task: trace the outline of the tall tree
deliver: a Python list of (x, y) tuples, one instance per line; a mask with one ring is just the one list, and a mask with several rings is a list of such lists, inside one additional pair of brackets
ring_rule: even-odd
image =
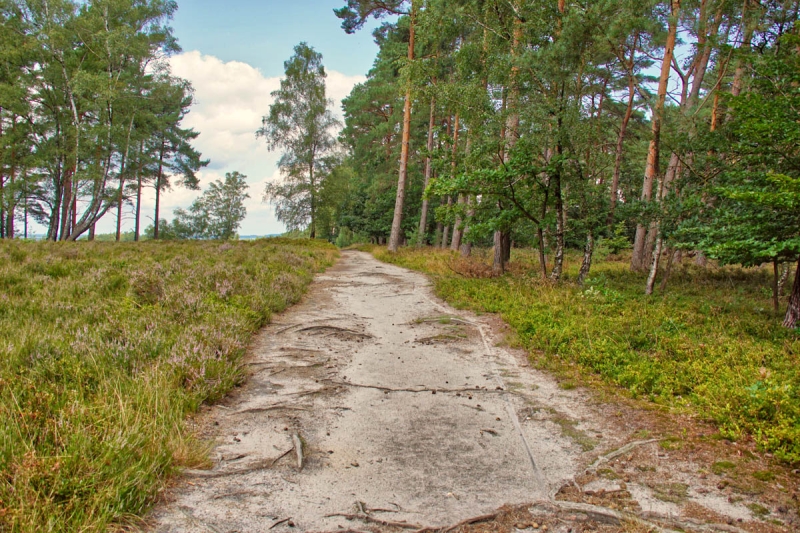
[[(343, 20), (342, 27), (347, 33), (353, 33), (358, 29), (362, 27), (369, 17), (379, 18), (388, 14), (408, 15), (410, 20), (409, 29), (408, 52), (407, 56), (409, 63), (413, 62), (415, 55), (415, 43), (416, 21), (418, 15), (420, 0), (381, 1), (373, 0), (347, 0), (347, 6), (333, 11), (337, 16)], [(403, 208), (404, 209), (409, 157), (412, 102), (412, 84), (410, 78), (406, 83), (399, 173), (394, 212), (388, 249), (395, 253), (399, 247), (402, 237)]]
[(333, 103), (326, 96), (325, 81), (326, 75), (322, 62), (322, 55), (302, 41), (294, 49), (294, 55), (284, 63), (285, 73), (280, 89), (271, 93), (276, 102), (271, 105), (269, 115), (263, 117), (262, 126), (256, 133), (257, 137), (264, 137), (270, 150), (284, 149), (279, 165), (285, 181), (268, 183), (264, 197), (277, 205), (277, 218), (286, 224), (289, 229), (304, 229), (307, 225), (312, 239), (317, 237), (317, 215), (322, 187), (330, 168), (330, 156), (336, 142), (331, 131), (339, 124), (328, 107)]

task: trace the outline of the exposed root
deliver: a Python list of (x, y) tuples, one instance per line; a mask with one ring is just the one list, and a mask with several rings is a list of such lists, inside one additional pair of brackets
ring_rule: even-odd
[(342, 333), (347, 335), (364, 339), (371, 339), (374, 337), (368, 334), (359, 332), (345, 328), (327, 325), (321, 326), (311, 326), (299, 330), (300, 333), (321, 334), (328, 333), (328, 335), (333, 335), (337, 333)]
[(464, 520), (458, 523), (447, 527), (437, 528), (430, 528), (430, 527), (418, 529), (415, 533), (448, 533), (460, 527), (494, 520), (499, 516), (500, 512), (498, 512), (488, 514), (475, 517)]
[(351, 514), (335, 513), (333, 514), (325, 515), (326, 518), (335, 517), (341, 517), (350, 520), (361, 520), (368, 523), (372, 523), (389, 527), (395, 527), (399, 528), (420, 530), (422, 526), (405, 522), (388, 521), (372, 517), (366, 514)]
[(183, 471), (183, 476), (208, 479), (225, 477), (245, 474), (260, 470), (265, 470), (273, 467), (278, 461), (292, 452), (295, 448), (291, 448), (275, 459), (259, 461), (248, 467), (233, 470), (223, 471), (200, 470), (192, 469), (187, 469)]
[(632, 442), (606, 455), (598, 457), (586, 470), (594, 470), (602, 464), (627, 453), (639, 446), (650, 444), (659, 441), (659, 439), (649, 439), (651, 440), (638, 441)]
[(468, 388), (394, 388), (375, 385), (369, 385), (343, 381), (339, 381), (328, 379), (322, 381), (336, 385), (348, 387), (364, 388), (378, 390), (388, 393), (390, 392), (407, 393), (460, 393), (475, 394), (479, 393), (490, 394), (509, 394), (513, 395), (517, 393), (503, 389)]
[(291, 520), (291, 517), (289, 517), (278, 521), (271, 525), (268, 529), (270, 530), (274, 528), (283, 523), (288, 522)]
[(288, 406), (284, 404), (279, 404), (270, 406), (246, 409), (234, 412), (233, 415), (239, 415), (243, 414), (252, 413), (265, 412), (275, 410), (295, 410), (308, 411), (309, 409), (301, 407)]

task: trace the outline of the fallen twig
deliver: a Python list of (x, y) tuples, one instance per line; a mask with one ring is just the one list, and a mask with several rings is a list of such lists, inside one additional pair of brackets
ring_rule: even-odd
[(632, 442), (606, 455), (598, 457), (586, 470), (595, 470), (599, 465), (609, 461), (617, 457), (625, 454), (637, 447), (640, 446), (660, 441), (658, 439), (649, 439), (651, 440), (638, 441)]
[(283, 523), (287, 522), (291, 520), (291, 517), (287, 517), (287, 518), (280, 520), (276, 522), (268, 528), (270, 530), (274, 528)]
[(234, 412), (234, 415), (263, 412), (274, 410), (279, 410), (283, 409), (288, 410), (295, 410), (308, 411), (309, 409), (301, 407), (292, 406), (288, 406), (284, 404), (279, 404), (270, 406), (246, 409)]
[(341, 517), (350, 520), (361, 520), (369, 523), (373, 523), (389, 527), (394, 527), (419, 530), (422, 526), (405, 522), (399, 522), (383, 520), (364, 514), (353, 514), (335, 513), (333, 514), (325, 515), (326, 518), (335, 517)]
[(394, 388), (382, 386), (361, 384), (347, 381), (338, 381), (330, 379), (323, 379), (322, 381), (341, 386), (372, 389), (379, 390), (385, 392), (427, 393), (431, 393), (435, 391), (437, 393), (463, 393), (474, 394), (478, 393), (501, 394), (517, 394), (517, 393), (503, 389), (473, 388)]
[(451, 526), (438, 528), (434, 527), (427, 527), (418, 529), (415, 533), (448, 533), (460, 527), (488, 521), (496, 519), (499, 515), (499, 512), (498, 512), (488, 514), (475, 517), (469, 518)]
[(302, 442), (297, 432), (292, 434), (292, 440), (294, 444), (294, 448), (297, 458), (297, 465), (298, 471), (302, 471), (303, 467), (303, 459), (304, 461), (303, 452), (303, 447)]
[(249, 473), (254, 471), (268, 469), (272, 467), (281, 459), (290, 453), (295, 448), (291, 448), (276, 458), (271, 460), (265, 460), (259, 461), (248, 467), (226, 471), (218, 471), (204, 470), (188, 469), (183, 471), (183, 476), (206, 478), (216, 478)]

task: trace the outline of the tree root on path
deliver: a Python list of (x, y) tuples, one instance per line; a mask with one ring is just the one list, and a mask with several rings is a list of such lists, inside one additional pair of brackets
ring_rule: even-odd
[(471, 388), (394, 388), (382, 386), (361, 384), (347, 381), (339, 381), (328, 379), (324, 379), (325, 382), (340, 386), (371, 389), (382, 391), (386, 393), (393, 392), (404, 393), (441, 393), (445, 394), (450, 393), (462, 393), (475, 394), (479, 393), (520, 395), (514, 392), (503, 389)]
[(217, 471), (205, 470), (187, 469), (182, 472), (183, 476), (209, 479), (245, 474), (260, 470), (265, 470), (271, 468), (281, 459), (295, 450), (294, 446), (275, 459), (259, 461), (248, 467), (227, 471)]
[(298, 330), (302, 333), (308, 333), (317, 332), (321, 334), (328, 331), (330, 336), (337, 333), (343, 333), (364, 339), (370, 339), (374, 338), (372, 335), (360, 332), (345, 328), (327, 325), (322, 325), (318, 326), (311, 326)]
[(389, 527), (395, 527), (399, 528), (420, 530), (424, 531), (420, 525), (403, 522), (388, 521), (372, 517), (367, 514), (355, 514), (335, 513), (333, 514), (325, 515), (326, 518), (337, 517), (341, 517), (350, 520), (361, 520), (365, 522), (372, 523)]
[(636, 441), (628, 444), (603, 456), (598, 457), (591, 465), (587, 467), (587, 470), (594, 470), (602, 464), (631, 451), (637, 447), (657, 442), (660, 440), (658, 439), (649, 439), (651, 440)]
[(483, 522), (487, 522), (495, 519), (501, 514), (498, 512), (492, 513), (467, 519), (448, 527), (434, 528), (428, 527), (419, 529), (414, 533), (448, 533), (462, 526), (471, 525)]
[(254, 413), (265, 412), (275, 410), (294, 410), (309, 411), (309, 409), (303, 407), (289, 406), (285, 404), (279, 404), (265, 407), (250, 408), (238, 411), (231, 414), (238, 415), (250, 413)]

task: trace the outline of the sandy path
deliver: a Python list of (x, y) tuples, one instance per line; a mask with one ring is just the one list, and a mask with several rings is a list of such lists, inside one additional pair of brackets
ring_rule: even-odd
[[(493, 320), (454, 310), (432, 296), (425, 276), (379, 262), (363, 252), (345, 252), (337, 266), (317, 278), (305, 300), (285, 313), (256, 337), (249, 362), (254, 372), (246, 385), (223, 404), (213, 408), (206, 419), (209, 436), (218, 440), (213, 471), (191, 472), (152, 515), (155, 532), (199, 531), (226, 532), (264, 531), (285, 518), (273, 531), (330, 531), (378, 526), (331, 515), (361, 514), (379, 520), (430, 526), (447, 525), (509, 505), (552, 499), (559, 489), (572, 483), (598, 454), (595, 449), (614, 449), (631, 439), (623, 420), (611, 429), (607, 414), (580, 392), (560, 390), (552, 379), (529, 368), (523, 357), (498, 346)], [(638, 510), (672, 513), (642, 489)], [(305, 459), (302, 470), (298, 470), (292, 436), (302, 438)], [(613, 483), (596, 480), (597, 489), (614, 490)], [(640, 448), (655, 458), (656, 444)], [(739, 512), (717, 501), (717, 511)]]

